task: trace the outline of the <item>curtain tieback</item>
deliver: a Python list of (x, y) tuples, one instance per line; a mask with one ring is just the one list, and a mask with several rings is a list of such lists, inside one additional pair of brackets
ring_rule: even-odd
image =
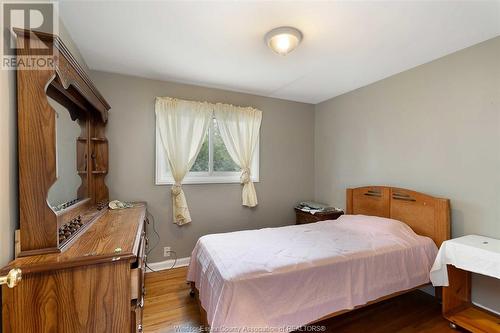
[(175, 183), (173, 186), (172, 184), (171, 193), (173, 196), (178, 196), (181, 192), (182, 191), (181, 184)]
[(250, 176), (250, 169), (248, 168), (242, 168), (241, 170), (240, 183), (242, 184), (246, 184), (250, 182), (251, 181)]

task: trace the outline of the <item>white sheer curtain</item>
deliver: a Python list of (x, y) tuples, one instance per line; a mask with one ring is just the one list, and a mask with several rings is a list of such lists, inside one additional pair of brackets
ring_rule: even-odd
[(172, 204), (174, 223), (181, 225), (191, 222), (191, 218), (185, 196), (181, 186), (182, 181), (193, 165), (200, 150), (206, 133), (213, 116), (213, 104), (188, 101), (165, 97), (156, 97), (155, 110), (157, 119), (157, 123), (162, 143), (166, 153), (172, 175), (175, 181), (171, 189), (173, 204)]
[(257, 197), (254, 185), (251, 179), (251, 165), (253, 156), (258, 140), (262, 117), (262, 112), (250, 107), (238, 107), (231, 105), (219, 103), (215, 105), (215, 115), (221, 136), (229, 154), (233, 160), (241, 169), (241, 176), (240, 180), (243, 185), (242, 194), (242, 205), (250, 207), (254, 207), (258, 204)]

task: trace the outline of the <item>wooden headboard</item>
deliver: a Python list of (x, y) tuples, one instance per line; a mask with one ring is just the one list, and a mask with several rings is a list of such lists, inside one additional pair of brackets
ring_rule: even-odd
[(347, 214), (359, 214), (391, 218), (404, 222), (412, 228), (416, 233), (433, 239), (438, 248), (442, 242), (450, 238), (450, 204), (448, 199), (438, 198), (421, 193), (405, 189), (382, 186), (368, 186), (349, 189), (346, 190), (346, 206)]

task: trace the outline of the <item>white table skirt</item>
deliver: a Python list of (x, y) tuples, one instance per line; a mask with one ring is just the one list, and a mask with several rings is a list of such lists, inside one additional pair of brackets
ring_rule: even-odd
[(447, 267), (445, 266), (449, 264), (460, 269), (500, 279), (500, 240), (482, 236), (474, 235), (470, 235), (446, 241), (442, 244), (430, 273), (430, 280), (434, 286), (449, 286)]

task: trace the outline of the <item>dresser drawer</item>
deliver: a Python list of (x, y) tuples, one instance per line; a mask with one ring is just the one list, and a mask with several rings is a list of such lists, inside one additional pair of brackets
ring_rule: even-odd
[(129, 330), (133, 333), (142, 333), (143, 331), (142, 316), (143, 311), (143, 307), (141, 306), (133, 306), (131, 310), (131, 330)]
[(145, 235), (143, 235), (140, 242), (139, 251), (136, 262), (132, 264), (131, 271), (131, 299), (141, 302), (143, 298), (144, 286), (144, 280), (146, 257), (146, 242)]
[(142, 293), (142, 281), (141, 283), (142, 275), (142, 270), (141, 268), (131, 269), (131, 299), (133, 300), (137, 300), (141, 297)]

